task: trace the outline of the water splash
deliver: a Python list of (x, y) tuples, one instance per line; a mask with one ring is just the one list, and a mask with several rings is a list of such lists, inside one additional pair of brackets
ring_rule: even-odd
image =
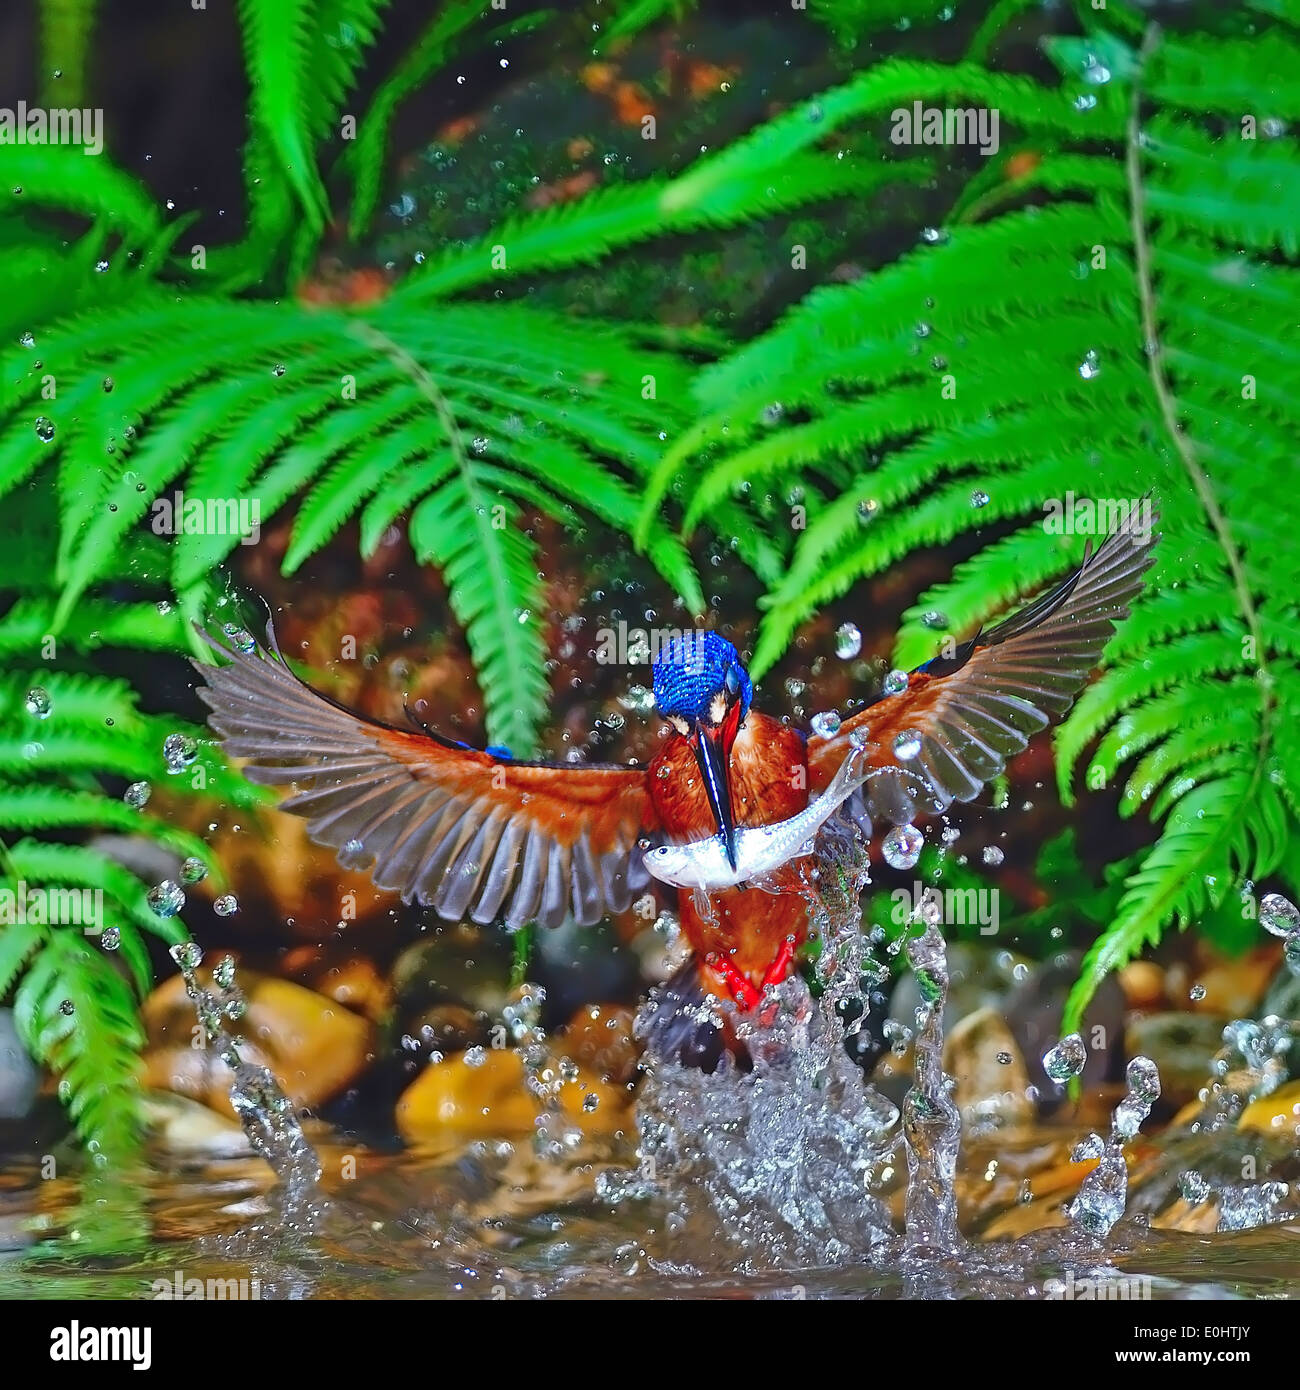
[[(889, 1211), (878, 1194), (896, 1174), (892, 1156), (901, 1140), (898, 1108), (871, 1087), (844, 1047), (845, 1037), (862, 1025), (863, 986), (885, 975), (860, 932), (859, 898), (868, 876), (864, 844), (845, 831), (823, 837), (815, 886), (809, 885), (810, 934), (819, 944), (817, 1000), (798, 975), (771, 989), (758, 1009), (745, 1015), (713, 999), (686, 1007), (690, 1023), (705, 1022), (730, 1031), (747, 1057), (747, 1071), (726, 1052), (712, 1075), (649, 1052), (638, 1109), (640, 1169), (633, 1174), (605, 1175), (599, 1190), (612, 1200), (660, 1194), (669, 1204), (673, 1229), (721, 1224), (744, 1266), (841, 1265), (885, 1248), (894, 1235)], [(639, 1015), (639, 1029), (653, 1033), (663, 1000), (652, 996)]]
[[(753, 1069), (742, 1073), (728, 1055), (712, 1075), (660, 1058), (648, 1072), (637, 1112), (641, 1167), (624, 1191), (647, 1196), (647, 1184), (662, 1194), (682, 1227), (703, 1214), (718, 1220), (739, 1255), (782, 1265), (836, 1265), (858, 1258), (890, 1238), (892, 1226), (887, 1208), (870, 1189), (897, 1142), (898, 1109), (871, 1089), (842, 1048), (842, 1029), (811, 997), (804, 982), (795, 976), (770, 991), (760, 1017), (737, 1018), (728, 1005), (729, 1021), (749, 1050)], [(607, 1182), (604, 1195), (617, 1195)]]
[(170, 948), (184, 979), (187, 993), (193, 1002), (206, 1045), (215, 1051), (231, 1072), (230, 1100), (254, 1151), (268, 1163), (284, 1186), (287, 1205), (295, 1206), (313, 1191), (322, 1173), (319, 1158), (302, 1129), (294, 1107), (269, 1070), (243, 1060), (237, 1040), (226, 1030), (226, 1021), (243, 1017), (247, 1003), (236, 985), (233, 959), (226, 955), (212, 971), (216, 993), (203, 986), (196, 975), (203, 958), (199, 947), (190, 941)]
[(945, 942), (938, 926), (938, 910), (928, 894), (918, 909), (925, 926), (921, 935), (908, 938), (905, 948), (924, 1002), (917, 1009), (917, 1030), (914, 1054), (914, 1081), (904, 1101), (903, 1122), (907, 1146), (908, 1183), (906, 1200), (905, 1241), (908, 1249), (943, 1254), (955, 1253), (964, 1245), (956, 1224), (955, 1171), (961, 1136), (960, 1116), (949, 1095), (950, 1083), (942, 1069), (943, 1015), (949, 984)]
[(1161, 1092), (1158, 1070), (1149, 1058), (1139, 1056), (1130, 1060), (1126, 1073), (1127, 1093), (1113, 1113), (1110, 1137), (1105, 1141), (1094, 1132), (1076, 1147), (1072, 1156), (1075, 1163), (1096, 1159), (1098, 1164), (1086, 1177), (1075, 1199), (1064, 1208), (1072, 1223), (1079, 1229), (1099, 1239), (1104, 1239), (1125, 1213), (1128, 1196), (1128, 1171), (1123, 1144), (1135, 1137)]

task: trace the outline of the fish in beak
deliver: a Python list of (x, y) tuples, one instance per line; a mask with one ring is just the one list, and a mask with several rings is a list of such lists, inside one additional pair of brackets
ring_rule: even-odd
[(700, 767), (707, 797), (724, 844), (729, 865), (734, 870), (736, 866), (735, 827), (728, 783), (728, 763), (738, 721), (731, 719), (730, 715), (716, 727), (697, 719), (690, 737), (690, 742)]

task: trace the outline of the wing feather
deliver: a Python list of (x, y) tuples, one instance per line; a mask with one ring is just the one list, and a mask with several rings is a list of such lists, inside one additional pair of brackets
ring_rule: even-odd
[[(812, 790), (823, 790), (847, 755), (853, 735), (866, 733), (869, 779), (848, 805), (857, 819), (906, 823), (920, 813), (939, 813), (955, 800), (968, 801), (1039, 731), (1064, 714), (1098, 662), (1107, 641), (1141, 588), (1157, 537), (1153, 526), (1141, 527), (1136, 508), (1094, 553), (1089, 547), (1079, 568), (1061, 584), (988, 632), (965, 644), (953, 658), (939, 658), (911, 672), (907, 689), (880, 700), (841, 724), (834, 736), (810, 738), (808, 756)], [(915, 757), (900, 758), (894, 745), (905, 730), (921, 736)], [(904, 739), (903, 750), (916, 740)]]
[(268, 649), (244, 650), (203, 633), (226, 664), (196, 666), (205, 683), (198, 692), (211, 711), (209, 722), (231, 757), (247, 760), (245, 775), (252, 781), (293, 790), (281, 808), (305, 818), (311, 839), (335, 849), (344, 867), (370, 870), (377, 885), (434, 908), (448, 920), (491, 921), (502, 915), (515, 928), (537, 919), (556, 926), (571, 914), (584, 925), (627, 907), (634, 886), (649, 882), (637, 841), (658, 826), (643, 767), (514, 761), (374, 721), (347, 710), (299, 680), (280, 659), (273, 632), (268, 626)]

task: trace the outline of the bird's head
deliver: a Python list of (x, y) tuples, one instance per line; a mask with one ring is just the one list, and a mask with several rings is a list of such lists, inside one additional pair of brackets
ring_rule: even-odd
[(728, 781), (728, 766), (734, 739), (752, 703), (752, 684), (733, 645), (716, 633), (691, 631), (665, 643), (653, 662), (653, 686), (656, 706), (677, 735), (688, 740), (698, 760), (708, 798), (731, 865), (735, 867), (735, 832)]

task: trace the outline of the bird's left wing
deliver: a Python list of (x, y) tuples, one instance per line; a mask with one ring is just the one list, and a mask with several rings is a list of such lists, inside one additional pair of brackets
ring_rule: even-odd
[(230, 660), (219, 667), (194, 663), (206, 684), (197, 691), (212, 711), (208, 723), (223, 738), (226, 754), (251, 762), (244, 772), (251, 781), (296, 787), (281, 808), (305, 817), (311, 839), (335, 849), (344, 868), (369, 869), (377, 885), (432, 907), (449, 920), (556, 926), (570, 914), (582, 925), (591, 925), (610, 912), (622, 911), (650, 882), (636, 841), (657, 824), (643, 767), (517, 761), (367, 719), (346, 709), (299, 680), (284, 664), (250, 642), (229, 646), (204, 633), (207, 642)]
[(1064, 714), (1096, 665), (1114, 628), (1142, 587), (1143, 574), (1151, 563), (1155, 516), (1135, 508), (1094, 552), (1090, 544), (1080, 567), (1059, 586), (995, 628), (962, 645), (953, 657), (936, 659), (910, 673), (907, 688), (881, 699), (841, 724), (832, 737), (811, 737), (808, 748), (810, 784), (814, 792), (825, 788), (857, 738), (867, 741), (868, 782), (848, 805), (853, 817), (907, 824), (918, 815), (940, 813), (955, 800), (969, 801), (1037, 732)]

